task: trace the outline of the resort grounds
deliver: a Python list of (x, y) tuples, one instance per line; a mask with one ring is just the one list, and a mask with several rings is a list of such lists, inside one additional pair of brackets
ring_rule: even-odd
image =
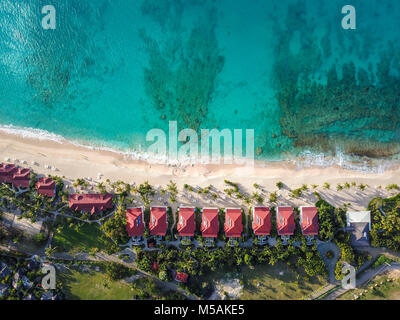
[[(332, 288), (321, 260), (328, 257), (318, 257), (317, 245), (332, 242), (340, 246), (341, 254), (337, 262), (353, 261), (357, 268), (370, 267), (382, 255), (359, 252), (349, 245), (343, 217), (346, 210), (361, 210), (373, 209), (375, 218), (379, 208), (395, 212), (399, 194), (400, 172), (396, 166), (379, 173), (349, 170), (334, 166), (299, 169), (290, 162), (271, 163), (264, 167), (204, 166), (153, 165), (142, 161), (129, 160), (124, 155), (102, 150), (95, 150), (77, 146), (67, 142), (42, 141), (0, 134), (0, 153), (4, 162), (31, 169), (35, 177), (50, 176), (56, 179), (59, 192), (56, 199), (37, 198), (34, 188), (25, 194), (3, 185), (1, 190), (5, 197), (7, 214), (14, 214), (33, 223), (41, 221), (48, 232), (45, 236), (28, 239), (19, 234), (3, 242), (1, 250), (10, 253), (37, 254), (57, 264), (66, 297), (72, 299), (98, 299), (161, 298), (272, 299), (308, 299), (322, 296)], [(148, 210), (152, 206), (166, 206), (172, 214), (168, 217), (171, 236), (176, 236), (177, 211), (179, 207), (208, 208), (240, 208), (246, 217), (243, 228), (245, 235), (240, 248), (215, 247), (208, 251), (200, 246), (176, 247), (169, 246), (168, 241), (150, 250), (146, 247), (129, 248), (122, 245), (126, 242), (123, 224), (118, 224), (126, 207), (144, 207)], [(286, 247), (279, 242), (275, 247), (259, 247), (251, 242), (251, 227), (250, 208), (257, 206), (275, 207), (282, 206), (300, 207), (316, 205), (323, 212), (331, 214), (333, 229), (332, 236), (322, 235), (320, 241), (307, 249), (298, 230), (295, 239)], [(69, 193), (105, 193), (116, 194), (115, 209), (94, 216), (70, 212), (66, 208)], [(169, 269), (168, 262), (174, 271), (187, 271), (193, 280), (192, 287), (174, 283), (170, 277), (161, 273)], [(107, 265), (116, 263), (131, 270), (116, 279), (106, 275)], [(219, 268), (211, 263), (213, 250), (220, 252), (225, 262)], [(345, 292), (349, 299), (360, 299), (360, 293)], [(392, 297), (396, 296), (389, 284), (385, 292)], [(31, 200), (36, 209), (32, 211), (28, 204)], [(158, 261), (158, 269), (154, 269), (153, 261)], [(195, 267), (204, 263), (205, 267)]]

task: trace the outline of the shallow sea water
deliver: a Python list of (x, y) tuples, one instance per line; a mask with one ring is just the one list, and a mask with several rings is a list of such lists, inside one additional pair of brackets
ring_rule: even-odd
[(264, 160), (304, 159), (309, 164), (324, 164), (359, 159), (364, 166), (370, 158), (394, 159), (400, 151), (400, 35), (398, 22), (400, 18), (400, 2), (384, 0), (353, 0), (357, 15), (357, 30), (343, 30), (341, 9), (349, 1), (241, 0), (142, 0), (138, 1), (112, 0), (83, 1), (79, 0), (51, 0), (57, 11), (57, 30), (42, 30), (40, 0), (0, 0), (0, 126), (23, 134), (44, 135), (56, 139), (62, 137), (82, 144), (134, 153), (146, 152), (149, 143), (144, 140), (149, 129), (159, 128), (168, 132), (169, 121), (178, 121), (178, 128), (207, 129), (254, 129), (257, 159)]

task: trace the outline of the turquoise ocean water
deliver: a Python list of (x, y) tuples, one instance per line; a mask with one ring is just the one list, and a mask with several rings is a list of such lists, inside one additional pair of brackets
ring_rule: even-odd
[[(4, 128), (23, 128), (35, 134), (54, 134), (79, 143), (129, 152), (146, 151), (145, 135), (152, 128), (168, 129), (168, 121), (177, 120), (179, 128), (254, 129), (257, 159), (280, 160), (309, 156), (318, 162), (325, 157), (371, 159), (397, 159), (400, 149), (400, 2), (385, 0), (182, 0), (50, 0), (0, 0), (0, 125)], [(41, 7), (51, 3), (57, 10), (57, 30), (42, 30), (41, 25)], [(344, 30), (341, 26), (341, 7), (351, 3), (357, 11), (357, 30)]]

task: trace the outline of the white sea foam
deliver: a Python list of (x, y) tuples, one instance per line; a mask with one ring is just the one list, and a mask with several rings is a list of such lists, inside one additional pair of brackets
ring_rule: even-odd
[(303, 151), (295, 161), (295, 163), (298, 169), (314, 167), (327, 167), (335, 165), (339, 166), (345, 169), (356, 171), (368, 172), (373, 173), (382, 173), (386, 170), (393, 168), (394, 165), (398, 165), (398, 163), (392, 160), (388, 159), (376, 159), (362, 158), (344, 154), (338, 147), (334, 155), (328, 155), (321, 153), (316, 153), (309, 150)]
[(11, 125), (4, 125), (0, 126), (0, 131), (4, 132), (5, 133), (19, 136), (24, 138), (28, 138), (42, 140), (48, 140), (60, 143), (61, 143), (67, 140), (66, 139), (59, 135), (49, 132), (45, 130), (32, 128), (22, 128)]

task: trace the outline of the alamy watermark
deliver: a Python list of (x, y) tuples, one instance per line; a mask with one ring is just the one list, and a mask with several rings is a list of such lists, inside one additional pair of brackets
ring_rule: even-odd
[(47, 5), (43, 7), (42, 8), (42, 13), (44, 16), (42, 19), (42, 28), (45, 30), (55, 30), (56, 28), (56, 10), (54, 6), (52, 5)]
[[(170, 121), (168, 133), (161, 129), (152, 129), (146, 134), (146, 142), (154, 142), (148, 147), (147, 151), (152, 157), (151, 162), (156, 163), (167, 163), (171, 164), (179, 162), (180, 163), (223, 164), (254, 165), (254, 129), (246, 129), (244, 133), (242, 129), (224, 129), (220, 130), (216, 129), (201, 129), (199, 139), (198, 132), (192, 129), (183, 129), (178, 133), (177, 121)], [(244, 144), (245, 140), (245, 152), (243, 152)], [(179, 142), (182, 144), (178, 147)]]
[[(42, 19), (42, 28), (45, 30), (56, 30), (56, 8), (52, 5), (44, 5), (41, 12), (44, 16)], [(341, 13), (346, 15), (342, 19), (341, 23), (343, 29), (349, 29), (356, 30), (356, 10), (354, 6), (350, 5), (346, 5), (342, 7)]]
[(347, 5), (342, 8), (342, 14), (346, 14), (345, 15), (342, 19), (342, 28), (346, 30), (349, 29), (355, 30), (356, 28), (356, 10), (354, 6), (350, 5)]
[(56, 289), (56, 271), (54, 266), (48, 264), (44, 264), (42, 267), (41, 271), (44, 276), (42, 279), (41, 285), (43, 289), (48, 290), (52, 290)]
[(350, 265), (346, 264), (348, 265), (344, 265), (342, 269), (342, 273), (344, 276), (342, 280), (342, 288), (347, 290), (356, 288), (356, 272), (354, 267)]

